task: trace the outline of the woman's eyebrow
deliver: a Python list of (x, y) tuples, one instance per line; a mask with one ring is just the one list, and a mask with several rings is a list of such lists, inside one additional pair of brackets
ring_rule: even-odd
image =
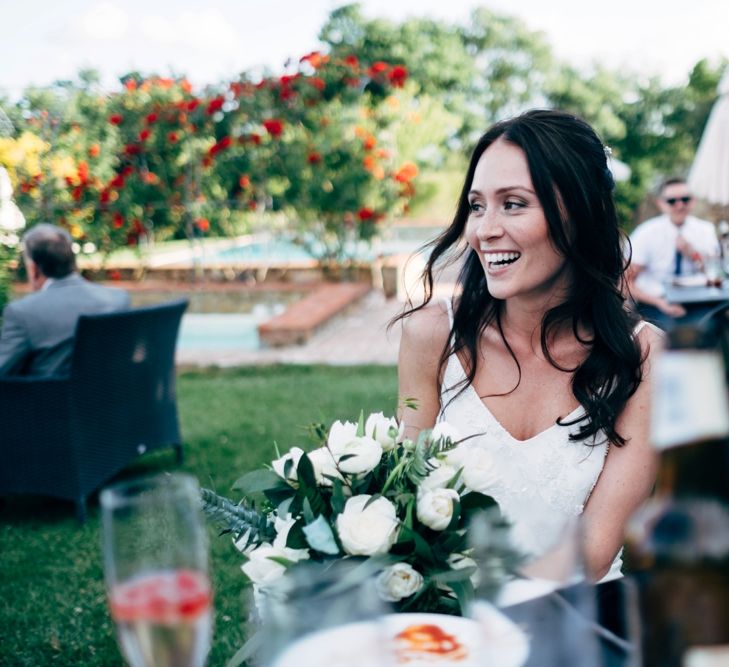
[[(530, 193), (534, 195), (536, 194), (533, 190), (525, 186), (521, 185), (512, 185), (506, 186), (500, 188), (495, 191), (495, 194), (502, 194), (509, 191), (516, 190), (522, 190), (526, 192)], [(468, 194), (473, 195), (483, 196), (483, 194), (480, 190), (476, 189), (471, 189)]]

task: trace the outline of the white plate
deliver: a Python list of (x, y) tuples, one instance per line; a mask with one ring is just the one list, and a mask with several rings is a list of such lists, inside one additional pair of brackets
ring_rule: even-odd
[(462, 667), (477, 667), (487, 664), (491, 667), (521, 667), (529, 655), (527, 636), (511, 621), (489, 604), (481, 603), (474, 608), (474, 619), (435, 614), (394, 614), (384, 617), (382, 622), (365, 622), (350, 624), (322, 631), (306, 637), (289, 646), (274, 663), (274, 667), (317, 667), (324, 665), (355, 667), (433, 667), (455, 665)]
[(673, 285), (677, 287), (705, 287), (707, 284), (707, 277), (703, 274), (694, 274), (696, 275), (680, 276), (673, 278)]

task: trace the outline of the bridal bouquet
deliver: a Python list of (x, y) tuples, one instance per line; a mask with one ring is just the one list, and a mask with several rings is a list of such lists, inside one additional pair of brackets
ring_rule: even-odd
[[(413, 441), (402, 438), (402, 431), (395, 419), (376, 413), (356, 423), (335, 421), (328, 430), (319, 424), (313, 430), (319, 446), (307, 452), (296, 446), (274, 460), (269, 467), (246, 474), (233, 485), (245, 497), (238, 505), (207, 490), (203, 491), (204, 510), (230, 534), (246, 560), (242, 567), (259, 598), (291, 567), (300, 562), (350, 558), (367, 561), (377, 573), (376, 584), (380, 597), (392, 603), (398, 611), (419, 611), (461, 614), (478, 585), (494, 592), (520, 560), (508, 544), (507, 527), (494, 500), (484, 492), (493, 473), (472, 440), (460, 440), (455, 430), (443, 421)], [(486, 512), (488, 538), (475, 548), (467, 530), (477, 514)]]

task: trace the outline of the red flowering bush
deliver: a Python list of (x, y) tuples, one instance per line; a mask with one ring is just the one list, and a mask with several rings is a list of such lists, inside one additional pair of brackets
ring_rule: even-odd
[[(47, 218), (66, 225), (78, 242), (108, 251), (123, 245), (137, 246), (146, 239), (233, 233), (233, 220), (252, 210), (283, 213), (295, 238), (323, 260), (346, 260), (356, 242), (374, 237), (384, 217), (397, 213), (412, 195), (416, 167), (398, 164), (388, 129), (394, 120), (386, 98), (408, 78), (404, 66), (385, 62), (361, 63), (355, 55), (335, 59), (314, 51), (302, 57), (293, 71), (259, 80), (243, 75), (240, 80), (196, 96), (187, 80), (131, 75), (124, 78), (121, 92), (102, 99), (89, 90), (79, 91), (73, 105), (53, 118), (45, 109), (30, 109), (27, 129), (37, 137), (37, 158), (24, 166), (11, 165), (18, 202), (30, 223)], [(84, 118), (84, 130), (77, 121), (79, 109)], [(65, 119), (75, 113), (74, 122)]]

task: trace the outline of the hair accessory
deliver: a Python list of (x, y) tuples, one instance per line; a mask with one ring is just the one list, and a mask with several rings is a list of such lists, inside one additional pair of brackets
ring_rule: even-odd
[(606, 158), (608, 158), (612, 157), (613, 153), (613, 152), (610, 146), (604, 144), (603, 148)]

